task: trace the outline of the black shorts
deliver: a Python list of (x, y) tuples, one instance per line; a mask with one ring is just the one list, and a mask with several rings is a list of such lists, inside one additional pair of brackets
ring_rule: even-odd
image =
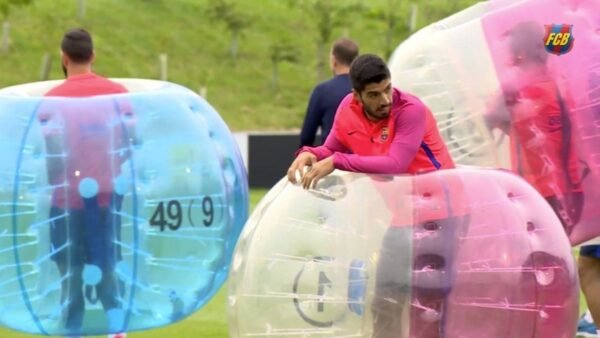
[(593, 258), (600, 259), (600, 245), (585, 245), (580, 247), (580, 256), (584, 256)]
[(115, 195), (111, 200), (111, 206), (99, 207), (96, 198), (85, 199), (84, 208), (78, 208), (64, 209), (56, 207), (51, 207), (50, 214), (50, 219), (51, 258), (59, 264), (75, 265), (92, 264), (102, 268), (112, 268), (121, 258), (120, 242), (121, 222), (117, 211), (119, 211), (122, 197)]

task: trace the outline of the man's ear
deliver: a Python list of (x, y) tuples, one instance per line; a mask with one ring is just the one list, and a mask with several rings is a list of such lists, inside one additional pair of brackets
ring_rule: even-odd
[(90, 63), (93, 63), (95, 60), (95, 52), (93, 51), (90, 59)]
[(69, 63), (69, 59), (67, 55), (63, 52), (61, 50), (61, 60), (63, 66), (64, 64), (65, 68)]
[(335, 70), (337, 66), (337, 61), (334, 56), (334, 55), (330, 53), (329, 58), (329, 66), (331, 71), (335, 73)]
[(353, 88), (352, 90), (353, 96), (354, 99), (360, 102), (361, 102), (360, 94), (357, 90)]

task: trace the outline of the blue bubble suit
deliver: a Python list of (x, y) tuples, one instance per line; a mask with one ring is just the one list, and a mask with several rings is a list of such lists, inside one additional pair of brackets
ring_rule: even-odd
[(129, 79), (120, 81), (130, 93), (82, 98), (44, 97), (44, 93), (58, 83), (46, 82), (10, 87), (0, 91), (0, 323), (9, 328), (33, 334), (66, 336), (93, 335), (150, 329), (177, 321), (200, 309), (218, 290), (225, 280), (235, 244), (247, 216), (248, 193), (246, 172), (233, 137), (219, 115), (207, 102), (186, 88), (165, 82)]

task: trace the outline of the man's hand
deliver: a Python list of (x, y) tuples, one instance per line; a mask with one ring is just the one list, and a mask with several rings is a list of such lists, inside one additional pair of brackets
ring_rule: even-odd
[(288, 180), (292, 183), (297, 184), (296, 177), (296, 171), (299, 171), (300, 175), (300, 179), (302, 180), (304, 173), (304, 169), (305, 167), (314, 165), (317, 161), (317, 157), (313, 154), (309, 152), (303, 152), (298, 155), (289, 168), (287, 172)]
[(323, 178), (334, 171), (333, 155), (312, 165), (311, 169), (306, 173), (302, 179), (302, 184), (304, 189), (310, 189), (315, 187), (319, 179)]

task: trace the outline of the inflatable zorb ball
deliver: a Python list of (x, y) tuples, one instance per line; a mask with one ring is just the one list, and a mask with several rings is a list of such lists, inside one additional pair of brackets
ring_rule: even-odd
[(215, 110), (201, 98), (186, 88), (165, 82), (142, 80), (119, 80), (130, 92), (125, 94), (78, 98), (43, 97), (58, 82), (34, 83), (0, 90), (0, 289), (0, 323), (9, 328), (33, 334), (68, 336), (101, 334), (149, 329), (178, 321), (199, 309), (215, 294), (226, 278), (234, 246), (247, 216), (247, 183), (245, 170), (232, 135)]
[(417, 95), (430, 107), (451, 153), (457, 164), (500, 167), (510, 169), (524, 178), (546, 198), (560, 218), (572, 244), (577, 244), (600, 235), (597, 225), (600, 209), (596, 204), (600, 197), (600, 132), (599, 126), (600, 111), (600, 2), (573, 0), (498, 0), (480, 3), (433, 24), (416, 33), (397, 48), (389, 61), (393, 83), (400, 88)]
[(457, 169), (412, 176), (370, 176), (337, 171), (320, 181), (316, 190), (306, 191), (283, 180), (265, 196), (248, 221), (236, 247), (229, 280), (229, 302), (230, 336), (235, 337), (475, 337), (551, 337), (572, 338), (575, 333), (578, 305), (577, 274), (569, 243), (556, 216), (540, 195), (519, 177), (504, 171), (467, 169)]

